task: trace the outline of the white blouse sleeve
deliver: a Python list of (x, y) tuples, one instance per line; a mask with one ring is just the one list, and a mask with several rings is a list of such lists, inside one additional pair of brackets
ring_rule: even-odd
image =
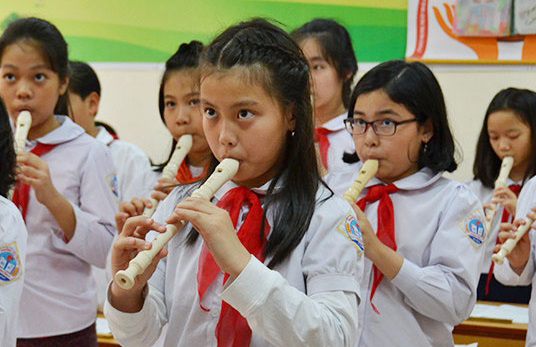
[(312, 217), (310, 229), (316, 229), (311, 236), (305, 235), (307, 246), (301, 262), (303, 275), (306, 280), (307, 294), (290, 285), (280, 273), (270, 269), (254, 257), (250, 259), (249, 263), (239, 276), (225, 287), (220, 297), (236, 309), (248, 322), (254, 333), (261, 336), (275, 346), (354, 346), (358, 328), (357, 307), (359, 302), (360, 286), (363, 270), (363, 254), (344, 233), (345, 222), (355, 221), (355, 216), (348, 203), (340, 198), (333, 198), (326, 202), (330, 206)]
[(436, 234), (430, 247), (430, 259), (426, 266), (421, 267), (405, 258), (401, 269), (392, 282), (405, 296), (404, 300), (407, 304), (420, 313), (433, 319), (452, 325), (456, 325), (463, 321), (469, 316), (476, 301), (476, 288), (480, 272), (481, 257), (484, 251), (484, 244), (479, 245), (470, 239), (464, 230), (467, 221), (473, 221), (483, 226), (483, 211), (480, 203), (476, 197), (466, 186), (460, 185), (452, 193), (446, 205), (437, 207), (444, 211), (439, 221)]
[(74, 235), (65, 246), (67, 250), (91, 264), (101, 268), (105, 268), (106, 258), (115, 233), (115, 214), (118, 210), (117, 201), (113, 193), (115, 178), (113, 164), (109, 153), (105, 146), (97, 142), (90, 151), (85, 164), (81, 170), (81, 178), (78, 204), (72, 203), (76, 220), (76, 225)]

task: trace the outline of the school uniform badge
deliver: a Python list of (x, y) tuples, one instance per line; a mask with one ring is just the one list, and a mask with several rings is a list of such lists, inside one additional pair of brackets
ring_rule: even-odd
[(119, 199), (119, 188), (117, 176), (114, 174), (110, 174), (112, 175), (108, 175), (107, 178), (108, 184), (112, 192), (117, 199)]
[(9, 244), (0, 246), (0, 286), (18, 280), (22, 275), (21, 261), (20, 260), (18, 249), (16, 242), (14, 242)]
[(364, 250), (364, 242), (362, 233), (357, 221), (353, 215), (349, 214), (339, 223), (337, 230), (352, 242), (352, 244), (356, 247), (359, 258), (361, 258), (363, 254)]
[(471, 242), (471, 244), (475, 250), (480, 249), (486, 240), (486, 232), (483, 221), (484, 219), (481, 213), (478, 209), (476, 209), (457, 223), (460, 228), (466, 235)]

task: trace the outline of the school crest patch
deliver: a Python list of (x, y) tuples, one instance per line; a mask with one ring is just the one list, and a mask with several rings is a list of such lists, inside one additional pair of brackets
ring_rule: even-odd
[(486, 231), (484, 225), (484, 219), (481, 213), (478, 209), (476, 209), (457, 223), (460, 228), (466, 235), (471, 242), (471, 244), (475, 250), (480, 249), (486, 240)]
[(0, 286), (18, 280), (22, 275), (21, 261), (20, 260), (18, 249), (16, 242), (0, 246)]
[(354, 216), (349, 214), (338, 224), (337, 230), (352, 242), (352, 244), (356, 247), (358, 254), (359, 258), (361, 258), (363, 254), (364, 250), (364, 242), (361, 230)]
[(107, 178), (108, 184), (112, 192), (117, 199), (119, 199), (119, 188), (117, 176), (114, 174), (110, 174), (112, 175), (108, 175)]

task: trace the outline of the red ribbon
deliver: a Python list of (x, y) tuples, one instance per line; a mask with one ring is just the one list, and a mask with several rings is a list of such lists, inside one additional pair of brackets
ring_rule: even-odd
[(203, 178), (204, 178), (207, 172), (208, 164), (203, 168), (203, 172), (198, 176), (194, 177), (193, 176), (185, 160), (184, 159), (180, 166), (178, 171), (176, 177), (175, 177), (180, 184), (187, 184), (192, 183), (198, 181)]
[[(494, 266), (494, 262), (492, 261), (489, 269), (486, 281), (485, 294), (485, 296), (488, 296), (489, 292), (490, 283), (493, 276)], [(517, 184), (513, 184), (509, 186), (509, 188), (516, 196), (516, 197), (520, 195), (519, 194), (521, 190), (521, 186)], [(501, 223), (504, 223), (509, 222), (510, 218), (510, 214), (508, 212), (504, 207), (501, 219)], [(496, 243), (496, 244), (500, 244), (499, 239), (497, 236)], [(488, 231), (486, 232), (490, 232), (492, 231)]]
[[(12, 200), (14, 204), (18, 207), (21, 212), (23, 218), (25, 221), (26, 216), (29, 198), (30, 186), (22, 183), (18, 183), (15, 188)], [(51, 151), (57, 145), (45, 144), (37, 142), (37, 144), (30, 152), (40, 157), (45, 154)]]
[[(248, 251), (264, 263), (265, 258), (264, 252), (270, 228), (265, 219), (265, 226), (264, 235), (260, 235), (263, 217), (263, 210), (258, 196), (250, 190), (244, 187), (237, 187), (227, 192), (216, 205), (228, 211), (235, 229), (237, 225), (242, 205), (246, 202), (250, 209), (245, 219), (237, 234), (238, 238)], [(216, 329), (217, 347), (245, 347), (250, 345), (252, 333), (246, 319), (230, 305), (223, 301), (220, 316)], [(221, 272), (208, 248), (203, 244), (199, 260), (197, 279), (199, 299), (201, 303), (207, 290)], [(229, 274), (224, 274), (224, 283), (229, 279)], [(208, 312), (208, 310), (200, 304), (202, 309)]]
[(321, 160), (324, 167), (324, 168), (328, 169), (328, 152), (330, 145), (330, 144), (328, 137), (326, 136), (334, 131), (329, 130), (325, 128), (315, 128), (315, 140), (319, 145), (320, 152), (321, 156)]
[[(367, 204), (380, 200), (378, 208), (378, 218), (377, 237), (383, 244), (396, 251), (397, 247), (395, 238), (394, 217), (394, 210), (392, 201), (388, 195), (398, 191), (398, 188), (392, 184), (387, 185), (376, 185), (369, 188), (366, 196), (358, 201), (357, 204), (361, 210), (364, 210)], [(384, 276), (377, 268), (374, 264), (373, 267), (373, 283), (370, 298), (371, 304), (375, 312), (380, 313), (372, 302), (373, 296)]]

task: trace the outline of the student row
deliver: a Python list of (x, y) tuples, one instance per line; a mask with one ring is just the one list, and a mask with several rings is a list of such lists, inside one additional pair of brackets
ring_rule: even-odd
[[(387, 345), (409, 340), (418, 345), (452, 344), (451, 327), (467, 318), (474, 304), (480, 271), (488, 265), (499, 224), (485, 231), (483, 205), (493, 196), (511, 215), (515, 214), (516, 195), (505, 189), (492, 190), (502, 158), (513, 155), (512, 182), (524, 182), (532, 176), (533, 92), (511, 89), (499, 92), (489, 107), (481, 136), (475, 169), (476, 180), (472, 183), (482, 200), (469, 187), (442, 177), (442, 172), (456, 170), (454, 141), (450, 132), (442, 92), (432, 72), (422, 63), (384, 62), (366, 74), (350, 93), (350, 72), (331, 52), (321, 39), (331, 26), (344, 33), (344, 29), (331, 21), (313, 21), (293, 33), (299, 45), (281, 29), (260, 19), (231, 26), (204, 49), (199, 42), (184, 43), (167, 62), (159, 96), (160, 114), (176, 141), (185, 133), (193, 135), (193, 146), (175, 180), (160, 180), (153, 197), (163, 199), (152, 220), (139, 216), (149, 201), (129, 198), (114, 217), (124, 178), (116, 180), (109, 152), (67, 117), (54, 115), (55, 106), (71, 107), (68, 112), (77, 120), (77, 102), (95, 114), (95, 101), (68, 80), (67, 45), (56, 28), (46, 21), (32, 18), (14, 21), (0, 37), (0, 94), (13, 121), (23, 109), (33, 113), (26, 153), (18, 153), (14, 199), (26, 220), (27, 242), (24, 227), (10, 228), (2, 220), (2, 230), (21, 230), (3, 241), (5, 289), (22, 291), (21, 305), (6, 321), (9, 343), (18, 336), (17, 346), (29, 346), (43, 341), (76, 345), (81, 337), (94, 343), (95, 293), (90, 264), (104, 267), (111, 243), (110, 267), (112, 274), (125, 267), (133, 253), (148, 247), (144, 239), (148, 230), (163, 231), (162, 223), (189, 222), (129, 292), (111, 282), (105, 311), (117, 339), (127, 345), (148, 345), (157, 339), (164, 324), (171, 326), (164, 338), (166, 345), (295, 345)], [(216, 193), (213, 203), (187, 197), (223, 158), (237, 158), (241, 164), (237, 175)], [(350, 206), (323, 184), (320, 166), (331, 170), (325, 181), (340, 196), (352, 183), (362, 164), (358, 160), (379, 159), (379, 170), (356, 205)], [(2, 195), (6, 195), (15, 177), (8, 168), (14, 161), (10, 140), (4, 142), (7, 166)], [(321, 73), (329, 73), (338, 88), (321, 88)], [(139, 187), (151, 180), (130, 170)], [(331, 92), (327, 107), (321, 108), (321, 99)], [(5, 198), (3, 212), (15, 210)], [(320, 165), (315, 154), (313, 132), (316, 136)], [(311, 41), (316, 45), (316, 53), (308, 54)], [(6, 140), (11, 131), (4, 116)], [(70, 103), (61, 103), (69, 88)], [(350, 139), (351, 148), (339, 144)], [(9, 220), (21, 221), (16, 212)], [(126, 161), (125, 151), (116, 158)], [(88, 134), (97, 135), (90, 124)]]

